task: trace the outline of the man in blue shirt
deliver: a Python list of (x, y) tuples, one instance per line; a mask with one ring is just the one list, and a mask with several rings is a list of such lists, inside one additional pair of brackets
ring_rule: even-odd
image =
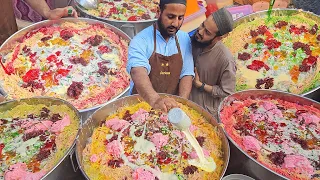
[(194, 69), (191, 44), (188, 34), (179, 30), (183, 22), (186, 9), (186, 0), (160, 0), (160, 15), (158, 21), (154, 25), (147, 28), (142, 31), (134, 37), (129, 46), (127, 71), (131, 75), (132, 81), (130, 90), (131, 94), (139, 93), (141, 97), (149, 103), (153, 108), (162, 110), (166, 112), (173, 107), (177, 107), (177, 103), (172, 98), (161, 98), (158, 93), (164, 93), (178, 95), (184, 98), (188, 99), (192, 86), (192, 81), (194, 74)]

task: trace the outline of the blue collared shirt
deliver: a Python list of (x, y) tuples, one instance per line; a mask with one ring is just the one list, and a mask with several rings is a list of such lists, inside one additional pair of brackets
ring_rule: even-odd
[[(150, 26), (145, 29), (139, 33), (131, 40), (128, 51), (128, 57), (127, 72), (130, 74), (131, 69), (135, 67), (145, 67), (149, 74), (152, 68), (149, 63), (149, 59), (154, 51), (154, 31), (153, 26)], [(194, 66), (193, 61), (191, 41), (188, 33), (179, 30), (176, 35), (179, 43), (182, 56), (183, 62), (182, 70), (180, 75), (180, 79), (184, 77), (189, 75), (194, 76)], [(158, 30), (156, 30), (156, 53), (166, 56), (170, 56), (178, 53), (175, 37), (170, 37), (167, 43)], [(133, 83), (131, 80), (130, 87), (130, 95), (133, 87)]]

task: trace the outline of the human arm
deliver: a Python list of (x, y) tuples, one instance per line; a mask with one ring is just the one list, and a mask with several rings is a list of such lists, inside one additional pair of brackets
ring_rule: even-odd
[(152, 106), (153, 106), (156, 100), (160, 97), (157, 92), (153, 89), (151, 82), (148, 75), (147, 69), (146, 69), (143, 67), (135, 67), (131, 69), (131, 77), (134, 83), (134, 85), (136, 89), (140, 96)]
[(62, 8), (58, 8), (51, 10), (45, 0), (25, 0), (25, 1), (31, 8), (37, 12), (42, 16), (47, 19), (55, 20), (64, 17), (68, 16), (68, 10), (71, 9), (72, 11), (71, 15), (74, 17), (78, 17), (76, 10), (71, 6), (69, 6)]
[(154, 90), (152, 84), (148, 75), (151, 71), (151, 67), (148, 60), (151, 54), (148, 50), (148, 42), (143, 38), (137, 35), (130, 43), (128, 51), (128, 57), (127, 70), (130, 75), (134, 83), (135, 88), (141, 97), (155, 109), (159, 109), (165, 112), (174, 107), (177, 107), (177, 103), (173, 99), (169, 98), (161, 98), (159, 94)]
[[(213, 86), (206, 84), (204, 86), (204, 91), (210, 94), (214, 97), (225, 97), (233, 93), (234, 93), (235, 89), (236, 77), (236, 70), (235, 63), (232, 61), (228, 63), (225, 69), (222, 74), (220, 84), (218, 85), (213, 85)], [(202, 86), (203, 82), (201, 82), (199, 76), (197, 72), (197, 70), (195, 70), (195, 74), (194, 84), (196, 88), (200, 88)]]
[(161, 98), (159, 94), (153, 89), (152, 84), (149, 78), (147, 71), (144, 67), (135, 67), (131, 69), (131, 76), (137, 90), (137, 91), (141, 97), (155, 109), (159, 109), (165, 112), (167, 112), (172, 108), (177, 107), (177, 103), (171, 98)]
[(193, 76), (187, 75), (189, 76), (185, 76), (180, 80), (179, 87), (179, 96), (184, 98), (187, 99), (188, 99), (191, 91), (192, 87)]
[(191, 42), (189, 37), (187, 35), (185, 41), (186, 39), (185, 51), (183, 57), (183, 63), (182, 70), (180, 75), (179, 90), (179, 96), (184, 98), (187, 99), (188, 99), (192, 88), (192, 83), (194, 75), (194, 64), (193, 59)]

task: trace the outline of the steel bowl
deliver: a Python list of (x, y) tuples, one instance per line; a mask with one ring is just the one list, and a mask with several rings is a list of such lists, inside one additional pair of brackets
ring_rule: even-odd
[[(311, 19), (316, 20), (319, 22), (320, 22), (320, 16), (315, 14), (311, 12), (304, 11), (296, 9), (275, 9), (271, 11), (271, 16), (287, 16), (294, 15), (299, 13), (303, 13), (303, 15)], [(261, 11), (247, 15), (238, 19), (234, 22), (234, 28), (235, 28), (241, 24), (250, 22), (258, 18), (266, 17), (268, 12), (266, 9), (265, 11)], [(311, 90), (300, 95), (320, 101), (320, 82), (318, 85)]]
[(132, 38), (138, 33), (147, 27), (151, 25), (158, 20), (156, 19), (145, 20), (133, 21), (126, 21), (109, 19), (93, 15), (88, 13), (86, 9), (80, 5), (79, 0), (74, 0), (76, 9), (79, 10), (81, 16), (88, 18), (96, 19), (107, 23), (111, 24), (120, 29)]
[(69, 146), (63, 157), (60, 160), (51, 170), (47, 172), (45, 176), (42, 177), (42, 179), (54, 180), (59, 179), (64, 179), (67, 173), (68, 174), (72, 174), (72, 172), (70, 172), (72, 165), (72, 155), (74, 151), (74, 147), (81, 127), (80, 115), (76, 108), (71, 104), (66, 101), (59, 99), (48, 97), (36, 97), (32, 98), (29, 98), (17, 100), (12, 100), (1, 103), (0, 104), (0, 112), (8, 111), (9, 110), (21, 104), (22, 103), (26, 103), (30, 105), (34, 105), (43, 104), (47, 106), (58, 105), (67, 105), (76, 115), (76, 117), (79, 123), (78, 125), (78, 129), (77, 134), (73, 141)]
[[(63, 19), (55, 20), (47, 20), (36, 23), (24, 28), (20, 30), (14, 34), (4, 42), (0, 48), (0, 54), (3, 53), (7, 52), (11, 50), (12, 45), (18, 41), (28, 32), (32, 30), (46, 26), (49, 26), (55, 24), (61, 24), (65, 22), (85, 22), (89, 24), (95, 24), (99, 23), (104, 25), (109, 28), (118, 35), (122, 38), (130, 42), (131, 38), (129, 36), (119, 29), (107, 23), (92, 19), (82, 18), (61, 18)], [(119, 94), (108, 101), (106, 103), (98, 105), (88, 108), (79, 110), (79, 111), (83, 117), (82, 120), (84, 120), (91, 115), (94, 111), (100, 107), (105, 105), (123, 96), (129, 92), (129, 84), (128, 87)], [(7, 94), (0, 84), (0, 94), (3, 94), (5, 97)]]
[[(241, 173), (249, 176), (259, 180), (259, 179), (263, 180), (267, 179), (278, 180), (289, 179), (282, 175), (272, 170), (259, 162), (253, 158), (244, 151), (238, 145), (224, 129), (226, 135), (231, 142), (230, 147), (231, 154), (229, 166), (227, 173)], [(227, 97), (222, 101), (219, 107), (218, 115), (220, 121), (220, 112), (233, 101), (236, 100), (242, 101), (251, 98), (255, 99), (260, 97), (267, 98), (278, 99), (286, 101), (303, 105), (312, 106), (316, 108), (320, 109), (320, 103), (305, 97), (285, 92), (281, 91), (273, 90), (244, 90), (246, 91), (241, 91)]]
[[(108, 116), (116, 112), (118, 108), (122, 107), (126, 105), (132, 105), (136, 104), (140, 102), (142, 98), (138, 95), (131, 95), (133, 96), (128, 96), (117, 100), (113, 102), (102, 107), (98, 110), (83, 124), (81, 130), (80, 128), (79, 136), (76, 142), (76, 149), (75, 151), (78, 164), (84, 176), (88, 179), (89, 178), (84, 170), (82, 162), (82, 153), (84, 149), (87, 144), (88, 140), (92, 135), (93, 132), (96, 127), (99, 127), (100, 122), (104, 121)], [(222, 148), (224, 153), (223, 157), (224, 161), (223, 171), (220, 178), (221, 180), (227, 168), (229, 161), (230, 152), (229, 151), (229, 144), (227, 139), (223, 132), (222, 128), (218, 125), (217, 121), (213, 118), (211, 114), (206, 111), (198, 105), (186, 99), (176, 96), (172, 95), (160, 94), (163, 98), (165, 96), (170, 97), (183, 104), (192, 108), (205, 117), (205, 119), (212, 123), (216, 127), (218, 128), (222, 139)]]

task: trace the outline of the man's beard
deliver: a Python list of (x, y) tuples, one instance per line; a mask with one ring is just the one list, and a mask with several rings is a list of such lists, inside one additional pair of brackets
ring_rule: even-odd
[[(157, 21), (159, 30), (161, 34), (164, 38), (167, 37), (171, 37), (175, 35), (177, 33), (181, 26), (180, 27), (168, 26), (169, 27), (165, 28), (161, 20), (162, 17), (160, 16)], [(176, 33), (174, 34), (169, 34), (167, 30), (168, 29), (170, 28), (174, 28), (176, 31)]]
[(196, 37), (195, 37), (197, 33), (196, 31), (193, 36), (191, 38), (192, 44), (194, 44), (194, 46), (200, 48), (204, 48), (208, 46), (212, 43), (215, 38), (215, 37), (212, 39), (208, 41), (201, 42), (197, 41)]

